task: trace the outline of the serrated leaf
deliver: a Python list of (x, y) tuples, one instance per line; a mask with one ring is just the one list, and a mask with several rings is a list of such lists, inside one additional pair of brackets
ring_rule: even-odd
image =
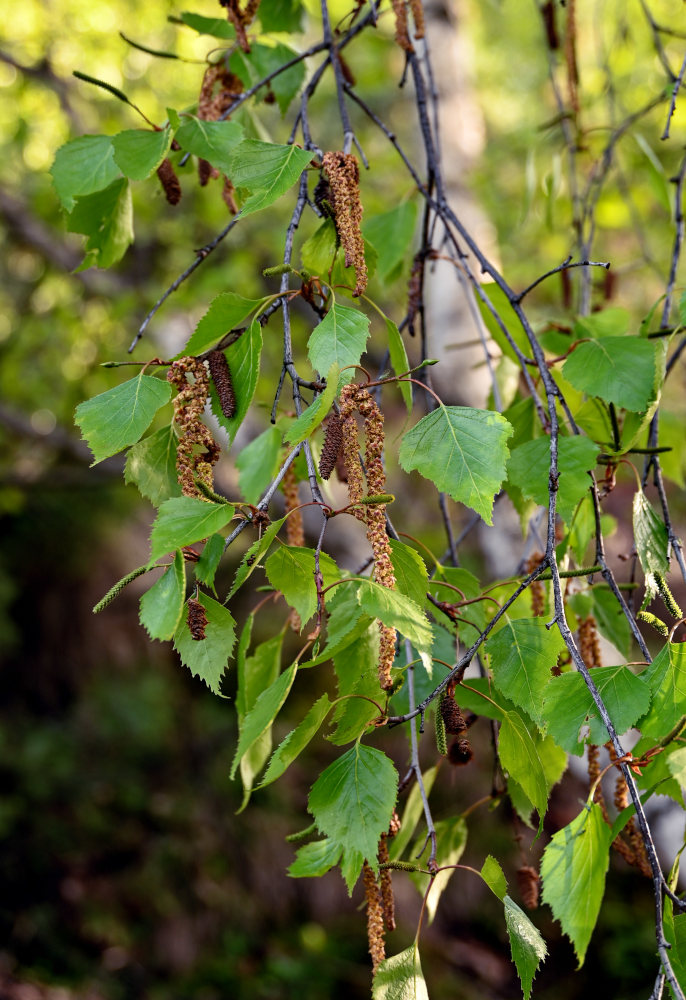
[(191, 116), (185, 117), (175, 136), (177, 141), (183, 150), (206, 160), (223, 173), (229, 172), (231, 168), (231, 155), (243, 138), (243, 127), (236, 122), (228, 121), (206, 121)]
[[(433, 922), (440, 899), (454, 874), (454, 869), (448, 866), (456, 865), (464, 852), (467, 840), (467, 826), (463, 817), (459, 816), (439, 821), (435, 824), (437, 848), (437, 860), (439, 867), (445, 867), (444, 871), (439, 871), (434, 878), (426, 903), (426, 910), (429, 923)], [(412, 880), (422, 895), (426, 889), (426, 875), (411, 875)], [(423, 834), (410, 855), (415, 858), (427, 843)]]
[(241, 215), (246, 216), (267, 207), (273, 203), (298, 181), (303, 171), (312, 160), (312, 153), (290, 145), (281, 145), (246, 139), (231, 153), (229, 174), (236, 188), (244, 188), (253, 192), (242, 207)]
[(628, 332), (631, 319), (630, 312), (620, 307), (610, 307), (583, 317), (578, 317), (574, 324), (573, 335), (576, 340), (586, 337), (599, 338), (612, 337), (621, 338)]
[[(213, 299), (207, 311), (197, 325), (187, 344), (176, 356), (174, 360), (190, 355), (197, 356), (213, 348), (227, 333), (240, 326), (243, 322), (264, 300), (251, 300), (233, 292), (225, 292), (218, 295)], [(241, 337), (236, 343), (240, 343)]]
[(599, 632), (628, 660), (632, 642), (632, 632), (628, 621), (610, 588), (600, 587), (593, 587), (592, 592), (593, 603), (592, 612), (596, 620)]
[(182, 554), (177, 551), (172, 564), (161, 577), (140, 599), (140, 621), (152, 639), (167, 640), (172, 638), (178, 626), (184, 605), (185, 591), (185, 564)]
[(166, 553), (201, 540), (218, 531), (233, 518), (234, 508), (228, 504), (219, 504), (191, 497), (183, 496), (169, 499), (161, 505), (151, 533), (151, 563)]
[[(648, 501), (642, 489), (639, 489), (634, 496), (633, 503), (633, 527), (635, 544), (640, 563), (646, 577), (656, 573), (665, 576), (669, 571), (668, 546), (668, 536), (665, 524), (657, 515)], [(655, 592), (657, 588), (655, 584), (646, 579), (646, 586)]]
[(327, 838), (304, 845), (298, 849), (295, 861), (288, 867), (288, 874), (292, 877), (320, 877), (330, 870), (340, 859), (343, 849), (342, 845), (330, 839)]
[(259, 377), (262, 346), (262, 331), (259, 322), (254, 320), (249, 329), (245, 331), (237, 341), (224, 351), (231, 373), (237, 409), (232, 417), (226, 417), (223, 413), (213, 381), (210, 387), (210, 395), (213, 413), (228, 433), (230, 445), (232, 444), (252, 402)]
[(385, 625), (395, 628), (420, 651), (430, 651), (433, 641), (432, 629), (421, 607), (397, 591), (390, 590), (374, 582), (365, 580), (357, 585), (357, 600), (365, 614), (378, 618)]
[(686, 787), (686, 747), (682, 747), (667, 756), (667, 767), (669, 771), (682, 787)]
[(558, 630), (547, 629), (543, 617), (510, 621), (487, 641), (486, 649), (489, 653), (496, 686), (516, 705), (521, 708), (538, 723), (542, 723), (541, 713), (544, 688), (550, 678), (551, 667), (556, 665), (559, 654), (566, 647)]
[(639, 722), (642, 735), (658, 740), (668, 734), (686, 713), (686, 649), (682, 643), (667, 643), (661, 650), (643, 674), (642, 678), (652, 694), (649, 713)]
[(529, 1000), (534, 977), (541, 963), (547, 957), (547, 948), (545, 942), (540, 933), (528, 917), (507, 894), (504, 899), (504, 914), (511, 948), (512, 958), (522, 985), (524, 1000)]
[[(601, 745), (609, 739), (607, 730), (599, 717), (597, 708), (581, 674), (574, 672), (569, 672), (557, 677), (552, 677), (545, 688), (543, 704), (543, 715), (547, 723), (548, 732), (559, 746), (568, 752), (577, 755), (583, 754), (585, 740)], [(594, 667), (592, 677), (617, 731), (621, 734), (634, 725), (647, 710), (650, 703), (650, 689), (643, 679), (633, 674), (627, 666)], [(580, 739), (580, 730), (588, 726), (588, 732)]]
[[(286, 736), (272, 756), (267, 769), (259, 787), (264, 787), (280, 777), (311, 741), (321, 727), (333, 705), (325, 693), (312, 706), (299, 725)], [(337, 863), (338, 857), (329, 866)]]
[(237, 570), (232, 587), (227, 597), (227, 603), (252, 573), (260, 564), (261, 557), (266, 553), (284, 522), (284, 517), (268, 526), (259, 538), (255, 540), (244, 555)]
[(535, 743), (519, 713), (511, 711), (505, 713), (500, 729), (498, 752), (502, 766), (522, 788), (539, 815), (539, 828), (541, 828), (547, 807), (548, 792), (545, 774)]
[[(552, 788), (561, 778), (568, 764), (568, 753), (557, 745), (550, 735), (542, 736), (539, 729), (532, 729), (530, 734), (543, 769), (548, 797)], [(508, 794), (521, 820), (528, 826), (533, 829), (534, 825), (532, 821), (533, 805), (524, 791), (511, 777), (508, 782)]]
[[(275, 589), (282, 592), (287, 603), (296, 610), (304, 626), (317, 610), (317, 592), (314, 578), (315, 564), (315, 550), (304, 547), (283, 545), (278, 547), (265, 563), (265, 571), (270, 582)], [(340, 572), (334, 560), (322, 551), (319, 558), (324, 588), (340, 578)]]
[(417, 207), (413, 199), (401, 203), (389, 211), (369, 218), (364, 223), (363, 231), (378, 253), (378, 268), (380, 277), (385, 281), (396, 271), (405, 258), (410, 248), (416, 226)]
[(285, 440), (290, 447), (294, 447), (309, 437), (323, 421), (329, 412), (333, 402), (342, 387), (353, 377), (351, 373), (345, 373), (339, 378), (339, 368), (334, 363), (326, 373), (327, 386), (288, 428), (284, 436)]
[(181, 495), (181, 488), (177, 479), (176, 461), (177, 449), (177, 438), (171, 425), (159, 430), (132, 446), (128, 453), (124, 473), (125, 483), (136, 485), (141, 495), (149, 499), (154, 506), (158, 506), (167, 499)]
[(246, 655), (250, 643), (254, 616), (254, 612), (247, 619), (239, 640), (236, 660), (238, 680), (238, 686), (236, 694), (236, 708), (240, 727), (250, 709), (254, 707), (259, 695), (277, 679), (281, 671), (283, 636), (282, 632), (259, 644), (250, 657)]
[[(589, 489), (590, 483), (588, 472), (594, 469), (600, 449), (595, 443), (586, 438), (575, 436), (558, 439), (559, 487), (557, 497), (557, 511), (567, 523), (571, 520), (575, 507)], [(547, 508), (549, 500), (550, 440), (547, 436), (523, 444), (513, 451), (508, 464), (507, 471), (510, 482), (516, 486), (525, 497)]]
[(118, 386), (81, 403), (76, 409), (75, 420), (93, 455), (95, 464), (137, 442), (148, 427), (158, 409), (170, 400), (171, 394), (171, 385), (153, 377), (142, 374)]
[(54, 187), (63, 206), (69, 213), (74, 207), (76, 197), (91, 194), (109, 187), (120, 175), (120, 171), (114, 160), (114, 153), (111, 137), (103, 135), (85, 135), (68, 142), (58, 149), (51, 170)]
[(302, 22), (303, 8), (299, 0), (262, 0), (258, 12), (258, 16), (265, 32), (276, 32), (281, 31), (292, 33), (302, 31)]
[(231, 779), (233, 779), (241, 759), (266, 730), (271, 726), (287, 697), (295, 677), (297, 666), (295, 662), (285, 671), (267, 688), (260, 694), (252, 707), (241, 722), (239, 740), (230, 772)]
[(149, 177), (159, 166), (168, 153), (173, 135), (170, 127), (157, 131), (138, 129), (122, 131), (111, 138), (115, 163), (126, 177), (138, 181)]
[(239, 485), (242, 495), (248, 503), (257, 504), (278, 471), (281, 448), (281, 435), (277, 427), (271, 426), (247, 445), (236, 457), (236, 464), (239, 474)]
[(312, 787), (308, 802), (308, 808), (322, 834), (346, 845), (347, 849), (359, 852), (373, 868), (377, 868), (378, 839), (388, 828), (396, 801), (398, 774), (392, 762), (381, 751), (357, 743), (324, 771)]
[(133, 213), (130, 186), (126, 177), (115, 181), (107, 188), (89, 195), (77, 197), (72, 211), (68, 218), (68, 228), (70, 232), (79, 233), (88, 237), (85, 247), (86, 256), (77, 270), (81, 271), (91, 266), (108, 268), (121, 259), (129, 245), (133, 242)]
[(224, 538), (219, 534), (213, 534), (208, 539), (199, 558), (198, 562), (194, 564), (194, 570), (196, 579), (201, 583), (208, 587), (214, 589), (214, 582), (215, 574), (224, 552), (225, 544)]
[(235, 31), (233, 27), (226, 18), (212, 18), (204, 16), (191, 12), (182, 12), (179, 19), (186, 25), (190, 27), (200, 34), (204, 34), (224, 39), (233, 39), (235, 36)]
[(483, 864), (480, 872), (481, 876), (488, 886), (498, 899), (504, 902), (507, 892), (508, 884), (502, 869), (498, 861), (493, 856), (488, 855)]
[(430, 1000), (421, 966), (416, 940), (408, 949), (381, 962), (374, 977), (372, 993), (373, 1000)]
[[(410, 370), (410, 365), (407, 355), (404, 342), (396, 324), (387, 317), (385, 319), (388, 337), (390, 362), (397, 376)], [(411, 413), (413, 402), (413, 390), (412, 383), (404, 380), (397, 383), (406, 407), (408, 414)]]
[(419, 607), (423, 608), (426, 602), (426, 595), (429, 585), (426, 565), (419, 553), (408, 545), (398, 539), (390, 539), (392, 565), (396, 581), (396, 589), (416, 603)]
[(332, 720), (336, 726), (335, 730), (328, 738), (333, 745), (341, 746), (358, 739), (365, 732), (371, 721), (379, 716), (379, 709), (375, 703), (379, 698), (378, 664), (379, 632), (376, 623), (370, 623), (366, 615), (363, 620), (365, 626), (363, 631), (348, 645), (332, 657), (337, 680), (338, 703)]
[(362, 871), (364, 860), (363, 855), (358, 851), (344, 846), (340, 864), (342, 876), (346, 884), (348, 891), (350, 897)]
[(191, 635), (186, 618), (183, 619), (174, 636), (174, 645), (184, 665), (216, 694), (220, 694), (221, 680), (232, 653), (235, 642), (235, 621), (228, 609), (202, 592), (196, 597), (204, 607), (207, 619), (204, 640), (194, 640)]
[(339, 369), (358, 364), (365, 350), (369, 332), (370, 319), (360, 310), (340, 305), (334, 302), (326, 316), (313, 330), (308, 341), (308, 354), (312, 367), (322, 374), (327, 373), (334, 365)]
[[(280, 42), (268, 45), (263, 42), (252, 43), (248, 54), (239, 49), (235, 50), (229, 61), (229, 69), (238, 76), (247, 88), (252, 86), (295, 57), (297, 53), (294, 49)], [(282, 114), (284, 114), (292, 100), (300, 89), (305, 78), (305, 67), (302, 60), (273, 78), (268, 87), (275, 97)]]
[(579, 344), (565, 362), (562, 369), (563, 377), (577, 389), (628, 410), (639, 412), (646, 410), (656, 400), (656, 388), (658, 357), (655, 342), (635, 337), (605, 337)]
[[(301, 258), (303, 266), (311, 274), (320, 276), (331, 287), (344, 286), (351, 288), (355, 285), (355, 271), (353, 266), (345, 267), (345, 254), (341, 251), (339, 238), (332, 218), (325, 218), (315, 232), (301, 247)], [(363, 240), (363, 250), (369, 278), (374, 274), (376, 267), (377, 253), (368, 241)]]
[(461, 502), (475, 510), (488, 524), (492, 524), (492, 510), (494, 497), (505, 477), (505, 467), (509, 453), (506, 442), (513, 432), (511, 425), (499, 414), (489, 411), (440, 404), (434, 411), (422, 419), (403, 437), (399, 453), (399, 463), (406, 472), (416, 469), (424, 477), (433, 481), (438, 490), (447, 493), (457, 502)]
[(555, 917), (560, 923), (564, 932), (572, 942), (580, 967), (583, 963), (588, 945), (597, 920), (603, 898), (612, 832), (610, 827), (604, 821), (600, 807), (595, 803), (586, 808), (568, 825), (554, 835), (544, 852), (541, 864), (541, 874), (543, 882), (543, 899), (551, 908)]

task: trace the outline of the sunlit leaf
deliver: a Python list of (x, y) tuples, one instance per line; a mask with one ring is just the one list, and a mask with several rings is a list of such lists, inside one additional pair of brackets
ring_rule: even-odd
[(95, 464), (137, 442), (148, 427), (158, 409), (170, 400), (172, 387), (165, 381), (142, 374), (80, 404), (76, 409), (75, 422), (79, 427), (93, 454)]

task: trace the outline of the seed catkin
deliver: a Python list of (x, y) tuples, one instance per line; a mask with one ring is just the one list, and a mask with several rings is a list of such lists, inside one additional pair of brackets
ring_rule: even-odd
[(207, 358), (210, 374), (215, 387), (222, 411), (226, 418), (231, 419), (236, 413), (236, 401), (230, 369), (224, 351), (214, 350), (209, 353)]
[(452, 696), (445, 694), (440, 703), (440, 712), (444, 722), (446, 733), (453, 735), (458, 735), (466, 730), (467, 726), (461, 712), (459, 707)]
[(450, 746), (448, 752), (448, 759), (451, 764), (457, 766), (462, 766), (468, 764), (473, 757), (473, 752), (469, 740), (465, 738), (457, 738)]
[[(219, 458), (220, 450), (202, 419), (209, 389), (209, 375), (205, 364), (197, 358), (190, 356), (173, 361), (167, 372), (167, 380), (178, 389), (174, 402), (174, 419), (181, 432), (177, 448), (177, 478), (185, 496), (205, 498), (202, 491), (198, 489), (196, 479), (212, 490), (214, 485), (212, 468)], [(189, 383), (187, 375), (194, 380)]]
[(205, 639), (206, 635), (206, 629), (208, 622), (205, 609), (201, 602), (194, 598), (189, 598), (187, 602), (187, 622), (191, 636), (194, 641), (201, 641)]
[(343, 432), (341, 419), (338, 414), (333, 413), (326, 420), (325, 437), (319, 464), (320, 475), (324, 480), (328, 480), (336, 465), (343, 441)]
[(539, 902), (539, 895), (540, 877), (536, 869), (531, 866), (521, 866), (517, 871), (517, 877), (520, 893), (523, 901), (527, 909), (537, 909)]
[(166, 157), (157, 169), (157, 174), (169, 204), (175, 205), (180, 202), (182, 195), (181, 185), (170, 160)]

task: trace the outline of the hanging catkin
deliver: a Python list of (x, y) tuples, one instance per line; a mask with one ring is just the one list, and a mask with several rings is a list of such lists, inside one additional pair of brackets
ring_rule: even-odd
[(236, 411), (236, 400), (229, 366), (224, 351), (214, 350), (209, 353), (207, 357), (210, 374), (215, 387), (223, 414), (228, 419), (232, 418)]

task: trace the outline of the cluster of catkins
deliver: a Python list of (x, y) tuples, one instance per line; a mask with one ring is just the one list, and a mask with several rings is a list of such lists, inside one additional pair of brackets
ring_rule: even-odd
[(373, 974), (375, 974), (379, 965), (385, 958), (385, 930), (393, 931), (396, 927), (394, 901), (390, 867), (385, 867), (389, 862), (388, 839), (396, 835), (400, 829), (400, 821), (398, 814), (394, 811), (388, 832), (382, 834), (378, 847), (379, 876), (376, 876), (371, 866), (365, 860), (363, 868), (363, 880), (367, 910), (367, 929), (370, 954), (372, 958)]

